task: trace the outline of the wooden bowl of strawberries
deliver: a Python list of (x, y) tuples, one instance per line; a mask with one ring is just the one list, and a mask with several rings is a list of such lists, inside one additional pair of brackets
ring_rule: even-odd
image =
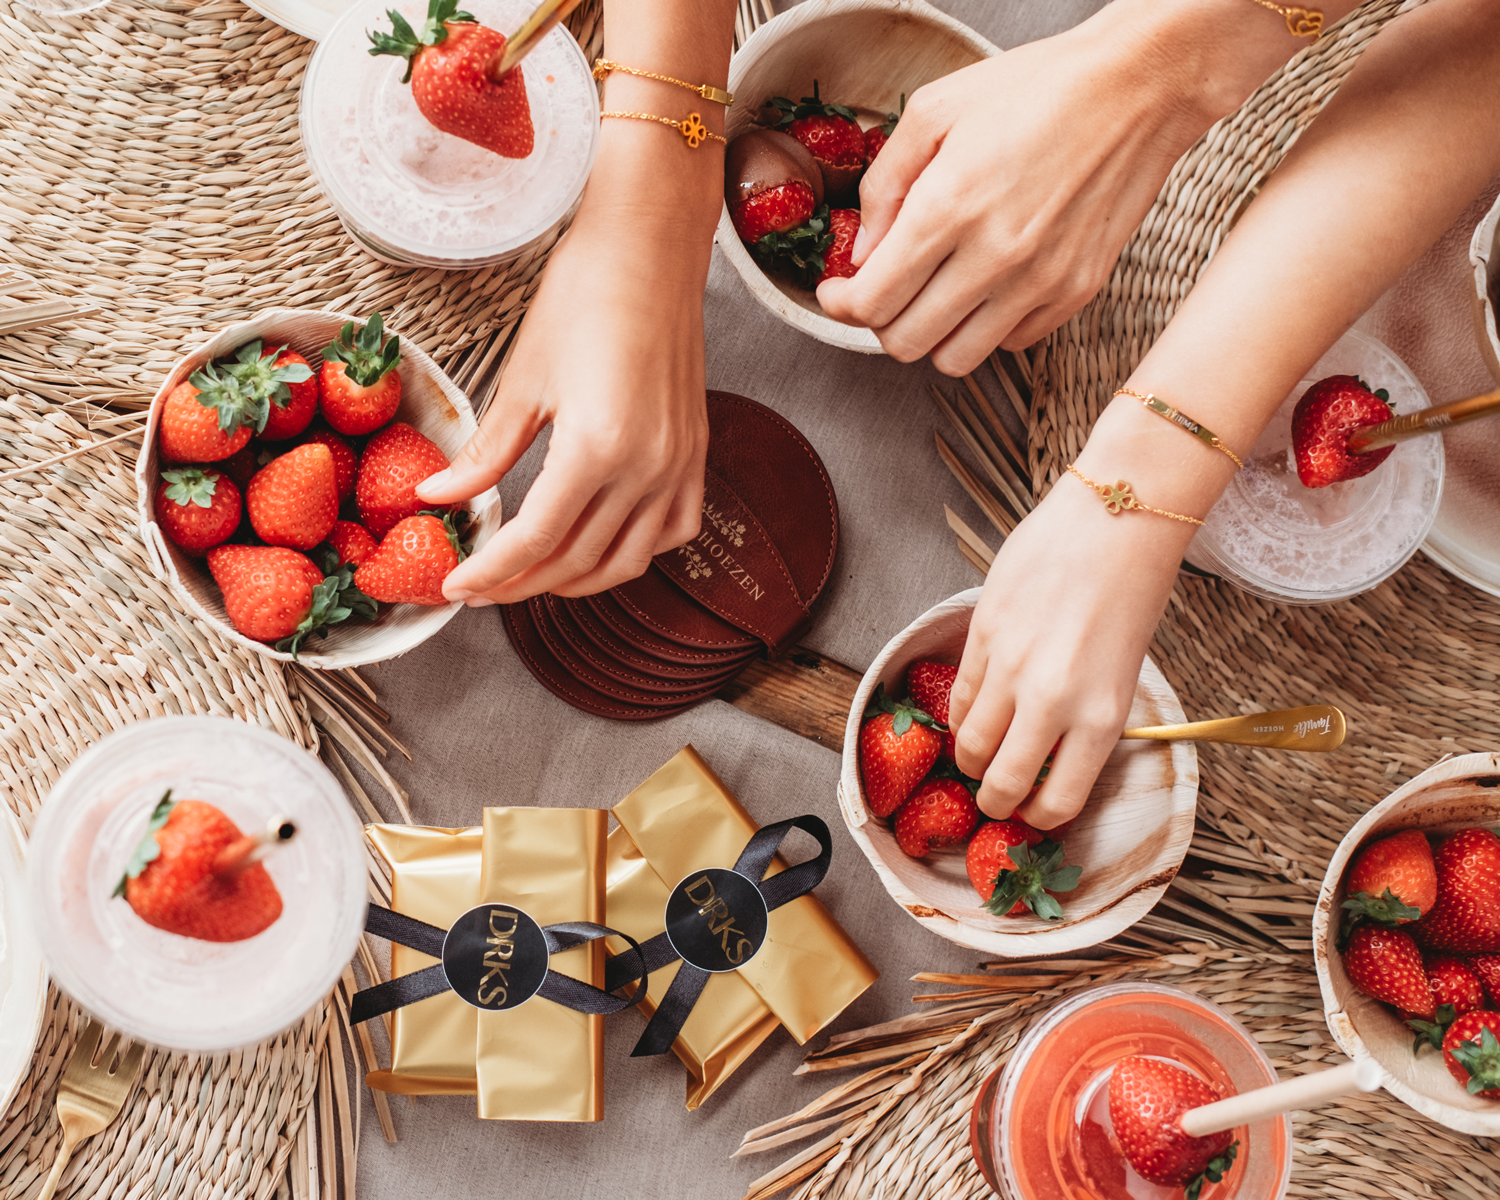
[[(958, 594), (930, 609), (887, 644), (857, 688), (847, 727), (838, 800), (847, 826), (894, 899), (918, 922), (953, 942), (1007, 958), (1071, 953), (1114, 937), (1150, 911), (1178, 871), (1192, 838), (1198, 785), (1196, 749), (1188, 742), (1122, 741), (1110, 757), (1081, 815), (1057, 831), (1036, 831), (1017, 821), (989, 821), (977, 812), (971, 788), (951, 763), (951, 737), (946, 736), (947, 696), (981, 589)], [(1131, 726), (1179, 723), (1185, 720), (1176, 696), (1149, 658), (1143, 664), (1130, 717)]]
[(1325, 873), (1313, 921), (1314, 954), (1329, 1029), (1339, 1046), (1353, 1059), (1373, 1059), (1385, 1071), (1384, 1087), (1421, 1113), (1456, 1131), (1478, 1136), (1500, 1136), (1500, 835), (1500, 754), (1480, 753), (1450, 758), (1417, 775), (1368, 812), (1343, 838)]
[(373, 663), (405, 653), (440, 630), (460, 606), (442, 599), (441, 580), (500, 523), (499, 495), (491, 488), (460, 510), (444, 511), (415, 499), (414, 486), (445, 467), (478, 427), (468, 399), (421, 349), (385, 327), (379, 313), (365, 319), (335, 312), (275, 309), (223, 330), (175, 364), (153, 400), (136, 474), (139, 527), (152, 564), (188, 608), (241, 646), (275, 658), (324, 669)]
[(819, 307), (813, 288), (826, 274), (853, 275), (848, 257), (858, 225), (858, 184), (863, 172), (898, 123), (903, 102), (921, 86), (999, 52), (995, 46), (923, 0), (806, 0), (761, 26), (732, 58), (727, 86), (737, 99), (727, 115), (726, 201), (715, 240), (757, 300), (789, 324), (826, 343), (858, 352), (881, 353), (873, 332), (832, 320)]

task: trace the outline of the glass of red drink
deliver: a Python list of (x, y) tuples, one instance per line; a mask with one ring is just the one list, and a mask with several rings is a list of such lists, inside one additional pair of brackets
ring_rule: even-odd
[[(1190, 992), (1154, 983), (1122, 982), (1082, 991), (1053, 1007), (1027, 1031), (1004, 1067), (985, 1081), (976, 1098), (971, 1138), (976, 1159), (989, 1184), (1006, 1200), (1181, 1200), (1183, 1189), (1156, 1185), (1137, 1175), (1116, 1146), (1108, 1111), (1108, 1081), (1115, 1062), (1134, 1054), (1164, 1059), (1198, 1075), (1226, 1096), (1277, 1083), (1274, 1067), (1247, 1030), (1220, 1008)], [(1236, 1129), (1239, 1150), (1233, 1166), (1220, 1183), (1204, 1185), (1200, 1200), (1281, 1200), (1288, 1184), (1292, 1153), (1291, 1121), (1283, 1114)]]

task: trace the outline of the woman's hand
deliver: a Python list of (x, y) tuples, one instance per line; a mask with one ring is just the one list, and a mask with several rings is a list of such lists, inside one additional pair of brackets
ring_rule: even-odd
[[(514, 602), (544, 592), (575, 596), (595, 593), (642, 574), (653, 556), (688, 541), (699, 529), (707, 436), (702, 300), (720, 191), (711, 169), (697, 220), (671, 199), (658, 181), (646, 192), (607, 174), (608, 186), (594, 183), (576, 222), (553, 253), (493, 401), (478, 431), (447, 471), (419, 485), (419, 496), (436, 504), (469, 499), (505, 476), (546, 424), (553, 426), (544, 466), (518, 510), (478, 552), (448, 575), (444, 594), (473, 604)], [(609, 130), (614, 138), (635, 143), (644, 153), (685, 150), (651, 127)], [(624, 174), (637, 180), (647, 161), (627, 156)], [(680, 175), (673, 187), (694, 187)]]
[[(1099, 497), (1072, 475), (1066, 475), (1005, 542), (991, 569), (973, 618), (951, 698), (950, 723), (955, 732), (957, 766), (982, 782), (976, 800), (990, 817), (1017, 816), (1044, 830), (1073, 818), (1080, 810), (1127, 720), (1141, 665), (1175, 579), (1181, 555), (1195, 527), (1147, 513), (1108, 514)], [(1050, 750), (1060, 740), (1055, 762), (1037, 796), (1023, 804)]]
[(1024, 45), (940, 79), (913, 93), (898, 126), (860, 184), (861, 230), (852, 253), (858, 276), (827, 281), (818, 288), (819, 303), (834, 318), (873, 329), (891, 357), (911, 362), (930, 352), (937, 369), (954, 376), (971, 371), (997, 345), (1023, 349), (1058, 327), (1090, 299), (1108, 277), (1127, 239), (1142, 221), (1173, 165), (1214, 120), (1233, 109), (1299, 43), (1245, 0), (1195, 0), (1190, 12), (1176, 0), (1117, 0), (1087, 22), (1056, 37)]

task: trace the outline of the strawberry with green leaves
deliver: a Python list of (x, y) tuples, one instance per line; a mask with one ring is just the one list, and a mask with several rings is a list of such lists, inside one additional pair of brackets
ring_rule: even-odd
[(895, 813), (892, 823), (898, 845), (909, 857), (922, 858), (931, 850), (941, 849), (963, 841), (973, 830), (980, 817), (972, 789), (957, 778), (930, 779), (913, 792)]
[(1500, 1036), (1500, 1012), (1474, 1011), (1459, 1017), (1449, 1028), (1443, 1040), (1443, 1059), (1450, 1073), (1472, 1095), (1489, 1100), (1500, 1100)]
[(884, 819), (894, 813), (919, 785), (937, 760), (941, 740), (930, 715), (912, 705), (893, 701), (878, 684), (868, 706), (859, 735), (858, 752), (860, 771), (867, 802), (873, 815)]
[(1433, 853), (1425, 835), (1420, 830), (1406, 830), (1373, 843), (1357, 855), (1346, 879), (1345, 932), (1358, 920), (1368, 920), (1390, 927), (1416, 920), (1432, 908), (1437, 896), (1437, 876)]
[(360, 564), (354, 575), (355, 583), (362, 593), (382, 602), (439, 606), (449, 603), (442, 593), (442, 585), (447, 576), (467, 555), (467, 548), (461, 541), (450, 514), (425, 512), (401, 520), (386, 534), (375, 551)]
[(282, 441), (303, 433), (317, 412), (319, 393), (318, 384), (308, 360), (285, 345), (266, 346), (258, 339), (237, 348), (230, 363), (220, 363), (220, 369), (233, 377), (251, 406), (256, 433), (264, 441)]
[(1439, 955), (1424, 958), (1424, 969), (1432, 990), (1435, 1015), (1430, 1021), (1407, 1013), (1400, 1014), (1406, 1022), (1418, 1035), (1414, 1043), (1414, 1053), (1426, 1043), (1439, 1050), (1447, 1030), (1458, 1016), (1483, 1008), (1485, 999), (1484, 990), (1477, 975), (1461, 959)]
[(206, 463), (226, 459), (244, 449), (256, 428), (255, 406), (242, 392), (236, 379), (212, 364), (207, 364), (169, 392), (163, 401), (158, 430), (158, 447), (163, 458), (172, 463)]
[(865, 138), (852, 108), (821, 101), (818, 82), (814, 79), (813, 94), (797, 103), (780, 96), (770, 98), (762, 114), (774, 128), (784, 130), (809, 150), (819, 166), (829, 198), (839, 202), (856, 195), (859, 178), (866, 164)]
[(533, 153), (534, 133), (522, 67), (514, 67), (498, 84), (490, 79), (487, 68), (506, 48), (506, 36), (479, 24), (473, 15), (458, 10), (457, 0), (430, 0), (427, 18), (420, 31), (415, 31), (397, 10), (388, 10), (394, 33), (378, 32), (369, 34), (372, 56), (393, 55), (408, 61), (402, 83), (410, 81), (418, 110), (433, 127), (507, 158), (522, 159)]
[(398, 369), (401, 359), (398, 336), (384, 337), (382, 315), (377, 310), (365, 325), (356, 328), (353, 322), (345, 323), (338, 337), (323, 350), (324, 362), (320, 372), (323, 417), (340, 434), (355, 436), (371, 433), (394, 418), (402, 400), (402, 379)]
[(1180, 1123), (1185, 1112), (1226, 1098), (1216, 1088), (1179, 1065), (1152, 1057), (1131, 1054), (1115, 1063), (1108, 1084), (1108, 1107), (1114, 1134), (1130, 1166), (1146, 1181), (1165, 1187), (1184, 1187), (1186, 1200), (1197, 1200), (1205, 1183), (1219, 1183), (1235, 1161), (1238, 1144), (1231, 1129), (1195, 1138), (1184, 1131)]
[(1393, 446), (1355, 455), (1348, 451), (1348, 437), (1358, 429), (1382, 423), (1394, 413), (1386, 389), (1372, 390), (1356, 376), (1336, 375), (1317, 381), (1298, 401), (1292, 416), (1292, 445), (1299, 479), (1306, 488), (1320, 488), (1366, 475), (1380, 465), (1393, 451)]
[(355, 614), (374, 617), (374, 603), (356, 594), (350, 579), (343, 573), (327, 576), (305, 554), (280, 546), (219, 545), (208, 552), (207, 565), (222, 594), (226, 613), (238, 632), (254, 640), (274, 644), (278, 650), (296, 655), (303, 641), (310, 635), (320, 635)]
[(1436, 1007), (1432, 989), (1417, 944), (1404, 929), (1394, 929), (1371, 923), (1361, 923), (1354, 929), (1343, 951), (1343, 964), (1350, 981), (1363, 993), (1423, 1020), (1434, 1020)]
[(369, 441), (361, 458), (356, 485), (356, 497), (362, 524), (376, 539), (382, 539), (400, 521), (431, 507), (415, 495), (417, 484), (448, 467), (449, 461), (441, 449), (410, 425), (396, 421), (376, 433)]
[(333, 458), (328, 446), (313, 442), (298, 446), (274, 459), (253, 477), (247, 489), (246, 504), (252, 526), (259, 537), (269, 545), (307, 551), (323, 542), (337, 519), (339, 503), (337, 477)]
[(1047, 920), (1061, 919), (1064, 913), (1054, 894), (1072, 891), (1080, 881), (1081, 867), (1064, 864), (1065, 846), (1016, 819), (985, 822), (971, 837), (966, 853), (966, 871), (986, 910), (996, 915), (1020, 915), (1028, 910)]
[(157, 523), (169, 539), (188, 554), (203, 555), (211, 548), (227, 540), (237, 530), (241, 516), (241, 497), (233, 482), (223, 473), (200, 467), (184, 467), (162, 471), (154, 502)]

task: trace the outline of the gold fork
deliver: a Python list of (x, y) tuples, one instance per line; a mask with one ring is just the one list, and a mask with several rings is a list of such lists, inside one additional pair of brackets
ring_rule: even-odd
[(38, 1200), (52, 1200), (65, 1167), (79, 1144), (105, 1129), (119, 1113), (134, 1084), (141, 1067), (144, 1047), (137, 1042), (121, 1053), (121, 1036), (113, 1034), (101, 1055), (99, 1051), (103, 1030), (99, 1021), (91, 1020), (67, 1062), (59, 1087), (56, 1106), (63, 1133), (62, 1146)]

